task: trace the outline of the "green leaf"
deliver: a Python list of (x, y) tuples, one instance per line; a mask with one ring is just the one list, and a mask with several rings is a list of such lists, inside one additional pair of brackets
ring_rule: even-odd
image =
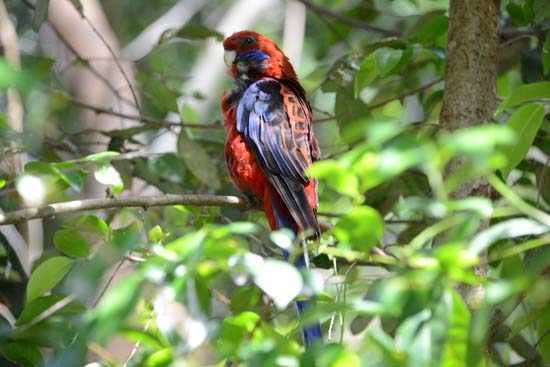
[(97, 338), (102, 343), (106, 341), (108, 337), (112, 335), (131, 313), (137, 301), (143, 281), (143, 275), (135, 273), (121, 281), (109, 290), (105, 296), (100, 301), (94, 312), (95, 316), (94, 318), (97, 331)]
[(509, 340), (512, 338), (524, 329), (546, 315), (550, 314), (550, 306), (539, 308), (534, 308), (530, 309), (528, 313), (517, 317), (513, 324), (507, 339)]
[(1, 352), (4, 357), (8, 360), (16, 364), (20, 367), (37, 367), (43, 365), (43, 357), (39, 349), (33, 345), (26, 342), (16, 342), (14, 343), (10, 343), (4, 344), (1, 348)]
[[(61, 294), (53, 294), (51, 295), (37, 298), (26, 305), (16, 321), (16, 326), (21, 326), (33, 320), (33, 319), (52, 306), (67, 298), (67, 295)], [(57, 313), (79, 313), (85, 311), (85, 309), (79, 302), (73, 301), (54, 312)]]
[(235, 356), (240, 345), (246, 336), (253, 331), (261, 320), (259, 315), (253, 312), (245, 311), (233, 317), (226, 317), (223, 321), (220, 329), (219, 338), (216, 343), (217, 344), (217, 348), (222, 355)]
[[(508, 158), (507, 165), (502, 170), (503, 177), (507, 177), (508, 175), (523, 159), (532, 145), (539, 129), (544, 118), (544, 106), (539, 104), (528, 104), (519, 108), (511, 115), (506, 124), (506, 126), (513, 130), (516, 134), (517, 140), (515, 144), (500, 148), (500, 152)], [(548, 93), (550, 96), (550, 83), (548, 83)]]
[(448, 28), (448, 17), (444, 15), (437, 15), (428, 20), (420, 29), (415, 36), (420, 42), (425, 44), (434, 42), (441, 36), (447, 32)]
[(261, 301), (262, 294), (258, 287), (254, 286), (244, 286), (239, 288), (238, 288), (232, 296), (229, 307), (231, 311), (235, 314), (240, 313), (244, 311), (250, 311)]
[(498, 115), (506, 109), (529, 101), (550, 98), (550, 82), (538, 82), (521, 86), (512, 92), (511, 95), (502, 102), (497, 109), (494, 116)]
[(151, 228), (148, 232), (148, 236), (151, 241), (157, 243), (161, 242), (163, 240), (164, 236), (162, 228), (158, 225), (154, 226), (156, 227)]
[(499, 240), (510, 238), (514, 238), (522, 236), (533, 235), (539, 235), (550, 231), (550, 228), (536, 221), (525, 218), (514, 218), (496, 224), (477, 234), (470, 242), (467, 249), (474, 254), (479, 255), (492, 244)]
[(99, 237), (106, 237), (109, 231), (107, 224), (100, 218), (96, 216), (86, 214), (88, 215), (83, 215), (67, 223), (66, 226), (76, 229), (81, 232), (86, 233), (87, 236), (92, 235)]
[(223, 34), (208, 28), (202, 25), (192, 24), (188, 24), (182, 28), (175, 33), (175, 37), (183, 38), (188, 39), (204, 39), (212, 37), (216, 38), (218, 41), (222, 41), (224, 38)]
[(48, 259), (39, 265), (32, 273), (27, 285), (26, 302), (29, 303), (51, 289), (59, 283), (69, 270), (74, 261), (69, 258), (60, 256), (58, 257), (53, 257)]
[(147, 93), (146, 97), (149, 97), (144, 101), (150, 103), (153, 108), (155, 114), (165, 114), (169, 112), (178, 112), (177, 99), (180, 94), (174, 91), (164, 82), (155, 78), (139, 73), (137, 79), (141, 82), (143, 90), (148, 92)]
[(54, 243), (57, 249), (62, 252), (70, 256), (77, 257), (85, 257), (89, 255), (90, 251), (90, 246), (86, 239), (82, 236), (79, 232), (68, 229), (63, 229), (55, 232), (54, 239)]
[(451, 309), (449, 324), (447, 328), (447, 339), (444, 348), (443, 356), (441, 364), (442, 367), (450, 367), (466, 365), (466, 358), (471, 315), (468, 309), (461, 298), (454, 289), (446, 289), (444, 297), (449, 297), (449, 292), (452, 298), (452, 311)]
[(0, 189), (4, 187), (6, 185), (7, 181), (4, 179), (0, 179)]
[(544, 316), (539, 319), (538, 324), (538, 333), (537, 331), (538, 337), (537, 336), (538, 343), (538, 347), (537, 349), (541, 355), (543, 360), (546, 364), (550, 363), (550, 335), (547, 330), (550, 330), (550, 312), (547, 312)]
[(360, 206), (352, 209), (352, 211), (340, 218), (333, 230), (336, 237), (340, 242), (352, 245), (354, 249), (367, 253), (372, 247), (378, 244), (384, 233), (384, 221), (376, 210), (368, 206)]
[(339, 162), (332, 160), (322, 160), (324, 161), (315, 162), (308, 172), (314, 177), (320, 178), (339, 193), (353, 197), (359, 196), (359, 182), (357, 176), (351, 173), (343, 167), (341, 166)]
[(210, 157), (207, 151), (200, 145), (189, 138), (185, 129), (182, 129), (178, 137), (178, 152), (183, 159), (187, 167), (196, 178), (206, 185), (214, 189), (219, 189), (221, 185), (216, 164), (214, 162)]
[(510, 2), (506, 6), (506, 10), (512, 19), (513, 23), (519, 26), (524, 25), (529, 21), (526, 18), (523, 7), (515, 3)]
[(403, 55), (403, 50), (399, 49), (395, 49), (384, 47), (378, 49), (374, 52), (374, 56), (375, 64), (378, 70), (381, 77), (385, 77), (392, 72), (401, 59)]
[(118, 194), (123, 191), (124, 186), (123, 182), (119, 173), (109, 162), (105, 162), (103, 163), (99, 163), (97, 168), (94, 173), (94, 176), (98, 182), (103, 184), (112, 186), (112, 194)]
[(335, 110), (335, 114), (337, 121), (340, 126), (346, 126), (346, 127), (355, 122), (361, 121), (368, 115), (369, 111), (367, 105), (359, 99), (354, 97), (354, 90), (348, 89), (341, 87), (336, 94)]
[(516, 137), (512, 129), (500, 125), (490, 124), (485, 124), (479, 126), (471, 127), (458, 130), (450, 134), (442, 135), (439, 144), (442, 148), (449, 151), (451, 155), (456, 153), (471, 154), (489, 154), (499, 145), (510, 145), (516, 141)]
[(119, 152), (109, 151), (104, 151), (106, 152), (101, 152), (89, 155), (80, 159), (69, 161), (72, 162), (100, 162), (104, 161), (109, 160), (114, 157), (118, 156), (121, 154)]
[(362, 61), (359, 71), (356, 73), (354, 81), (354, 97), (357, 98), (362, 90), (370, 85), (373, 81), (377, 79), (379, 75), (379, 70), (377, 66), (375, 61), (375, 57), (374, 53), (372, 53)]
[(534, 19), (536, 23), (539, 23), (544, 21), (550, 18), (550, 3), (546, 0), (535, 0), (533, 4), (533, 8), (535, 17)]
[(172, 356), (173, 348), (169, 347), (170, 348), (165, 348), (155, 352), (148, 357), (145, 361), (142, 366), (145, 367), (164, 367), (169, 366), (172, 361)]
[(298, 295), (302, 288), (303, 280), (298, 270), (293, 266), (287, 262), (276, 260), (268, 259), (252, 269), (253, 274), (253, 279), (257, 286), (261, 288), (266, 294), (272, 298), (276, 306), (281, 309), (285, 307)]
[(49, 0), (38, 0), (35, 5), (35, 13), (32, 24), (32, 27), (35, 32), (38, 32), (41, 26), (46, 19), (48, 15)]

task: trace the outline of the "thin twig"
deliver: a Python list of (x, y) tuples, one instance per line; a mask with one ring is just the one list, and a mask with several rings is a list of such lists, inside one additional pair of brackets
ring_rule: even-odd
[(392, 30), (386, 29), (371, 25), (362, 21), (348, 17), (332, 11), (326, 8), (312, 3), (312, 2), (305, 0), (296, 0), (304, 4), (308, 8), (319, 15), (327, 16), (332, 18), (341, 23), (349, 25), (353, 27), (370, 31), (375, 32), (382, 34), (386, 36), (393, 36), (397, 37), (401, 35), (399, 32)]
[(107, 281), (104, 285), (100, 293), (96, 299), (94, 303), (93, 308), (95, 308), (106, 292), (112, 282), (114, 278), (125, 262), (127, 258), (123, 258), (123, 259), (119, 261), (115, 268), (112, 272)]
[(439, 78), (439, 79), (434, 80), (426, 84), (410, 90), (399, 95), (375, 104), (369, 105), (369, 109), (376, 109), (384, 106), (393, 101), (402, 99), (403, 98), (418, 93), (435, 85), (444, 80), (443, 78)]
[(144, 209), (151, 207), (177, 205), (206, 206), (230, 207), (244, 209), (248, 206), (245, 200), (236, 196), (209, 195), (203, 194), (183, 194), (181, 195), (145, 196), (140, 197), (133, 196), (113, 198), (102, 198), (79, 200), (51, 204), (43, 207), (23, 209), (5, 213), (0, 213), (0, 225), (24, 222), (36, 218), (44, 218), (85, 211), (126, 207), (140, 207)]
[(19, 333), (23, 332), (29, 329), (33, 326), (49, 317), (76, 299), (76, 295), (71, 295), (62, 299), (55, 303), (39, 314), (29, 322), (18, 328)]
[[(123, 367), (127, 367), (130, 361), (135, 355), (139, 349), (141, 345), (141, 337), (135, 344), (130, 354), (126, 360), (123, 365)], [(152, 322), (154, 316), (152, 311), (151, 314), (149, 318), (144, 326), (143, 331), (143, 333), (146, 333)]]
[(79, 60), (84, 61), (88, 70), (101, 81), (102, 81), (107, 88), (120, 100), (128, 104), (133, 107), (137, 108), (137, 106), (131, 101), (123, 97), (107, 78), (103, 75), (88, 62), (70, 43), (57, 28), (56, 25), (50, 22), (51, 27), (54, 32), (59, 39), (69, 50)]
[(113, 60), (121, 73), (127, 84), (130, 90), (135, 104), (137, 109), (141, 115), (142, 113), (138, 99), (134, 88), (130, 80), (119, 61), (117, 56), (109, 44), (106, 40), (97, 29), (82, 12), (82, 17), (84, 20), (90, 27), (95, 34), (96, 34), (106, 47), (113, 58)]
[(164, 128), (179, 127), (209, 129), (217, 129), (222, 128), (222, 125), (214, 123), (208, 124), (180, 123), (162, 119), (157, 119), (149, 116), (143, 115), (140, 116), (132, 115), (115, 111), (110, 108), (92, 105), (69, 96), (63, 95), (63, 99), (71, 104), (81, 108), (88, 109), (98, 114), (105, 114), (137, 121), (158, 125), (159, 128), (164, 127)]

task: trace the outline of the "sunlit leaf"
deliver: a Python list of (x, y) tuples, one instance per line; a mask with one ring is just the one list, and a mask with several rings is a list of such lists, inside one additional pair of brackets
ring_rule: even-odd
[(57, 285), (70, 269), (74, 261), (72, 259), (65, 257), (60, 256), (54, 257), (48, 259), (39, 265), (32, 273), (27, 285), (26, 302), (28, 303), (37, 298)]
[(359, 195), (358, 189), (359, 183), (356, 175), (354, 175), (340, 165), (337, 161), (331, 160), (324, 160), (315, 163), (309, 170), (311, 176), (323, 179), (326, 183), (337, 191), (343, 194), (348, 195), (353, 197)]
[(226, 317), (221, 324), (221, 326), (218, 340), (216, 342), (218, 349), (222, 355), (235, 355), (239, 346), (245, 337), (254, 330), (260, 321), (260, 316), (254, 312), (246, 311), (234, 316)]
[(470, 321), (471, 317), (469, 311), (461, 297), (454, 289), (446, 289), (445, 293), (443, 297), (452, 297), (452, 306), (450, 314), (449, 326), (447, 328), (447, 338), (444, 349), (442, 359), (441, 366), (446, 367), (453, 367), (459, 365), (466, 365), (466, 359), (468, 340), (468, 334), (470, 326)]
[(550, 98), (550, 82), (538, 82), (536, 83), (532, 83), (521, 86), (516, 89), (500, 104), (495, 113), (496, 116), (505, 110), (505, 109), (516, 106), (523, 103), (530, 101), (542, 99), (546, 98)]
[(165, 348), (157, 351), (150, 355), (144, 362), (142, 366), (145, 367), (165, 367), (169, 366), (172, 361), (173, 348)]
[(444, 149), (453, 152), (469, 154), (486, 154), (492, 152), (496, 146), (512, 144), (516, 141), (516, 137), (512, 129), (494, 124), (483, 124), (483, 125), (461, 129), (456, 131), (451, 134), (446, 134), (441, 137), (440, 144)]
[(539, 235), (550, 231), (550, 228), (536, 221), (525, 218), (514, 218), (496, 224), (477, 234), (470, 242), (468, 246), (468, 250), (475, 254), (479, 255), (492, 244), (501, 239), (512, 238), (529, 235)]
[(89, 255), (90, 251), (90, 246), (88, 242), (79, 232), (72, 230), (67, 229), (63, 229), (55, 232), (54, 239), (54, 243), (57, 249), (62, 252), (70, 256), (79, 257), (85, 257)]
[[(281, 309), (287, 306), (299, 293), (302, 288), (303, 282), (301, 275), (295, 267), (285, 262), (281, 261), (268, 259), (257, 266), (253, 269), (253, 278), (255, 283), (268, 295), (272, 298), (276, 306)], [(272, 275), (277, 274), (277, 276)]]
[(112, 190), (113, 194), (117, 194), (123, 191), (124, 185), (120, 175), (118, 171), (109, 163), (100, 163), (94, 173), (94, 176), (98, 182), (107, 185), (112, 186)]
[(403, 55), (403, 51), (399, 49), (395, 49), (383, 47), (378, 49), (374, 52), (374, 56), (375, 64), (379, 72), (381, 77), (387, 76), (395, 67), (399, 62)]
[(105, 161), (120, 155), (120, 153), (119, 152), (109, 151), (104, 151), (106, 152), (101, 152), (92, 154), (80, 159), (74, 160), (74, 162), (98, 162)]
[[(517, 140), (515, 144), (503, 147), (499, 150), (508, 158), (508, 163), (502, 170), (503, 177), (507, 177), (511, 170), (516, 167), (519, 162), (523, 159), (532, 145), (538, 131), (544, 118), (544, 106), (539, 104), (529, 104), (521, 107), (513, 113), (507, 121), (506, 126), (513, 130), (517, 136)], [(547, 87), (550, 89), (550, 82)]]
[(348, 243), (352, 245), (354, 249), (361, 251), (368, 252), (373, 246), (377, 245), (384, 232), (384, 221), (376, 210), (367, 206), (360, 206), (355, 208), (349, 213), (343, 216), (337, 223), (333, 231), (338, 240), (343, 243)]
[(161, 242), (164, 236), (162, 228), (158, 225), (155, 226), (148, 231), (148, 235), (149, 239), (153, 242)]

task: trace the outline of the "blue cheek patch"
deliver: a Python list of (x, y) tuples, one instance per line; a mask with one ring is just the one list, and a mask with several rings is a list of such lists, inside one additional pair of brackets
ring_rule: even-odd
[(260, 62), (269, 59), (269, 56), (259, 50), (252, 50), (248, 51), (241, 51), (237, 53), (236, 58), (236, 62), (243, 61), (245, 62), (248, 61)]

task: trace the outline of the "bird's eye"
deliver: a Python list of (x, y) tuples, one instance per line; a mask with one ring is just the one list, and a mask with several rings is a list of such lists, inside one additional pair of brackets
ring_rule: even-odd
[(246, 46), (250, 46), (254, 44), (255, 40), (254, 37), (250, 36), (249, 36), (245, 38), (244, 43)]

